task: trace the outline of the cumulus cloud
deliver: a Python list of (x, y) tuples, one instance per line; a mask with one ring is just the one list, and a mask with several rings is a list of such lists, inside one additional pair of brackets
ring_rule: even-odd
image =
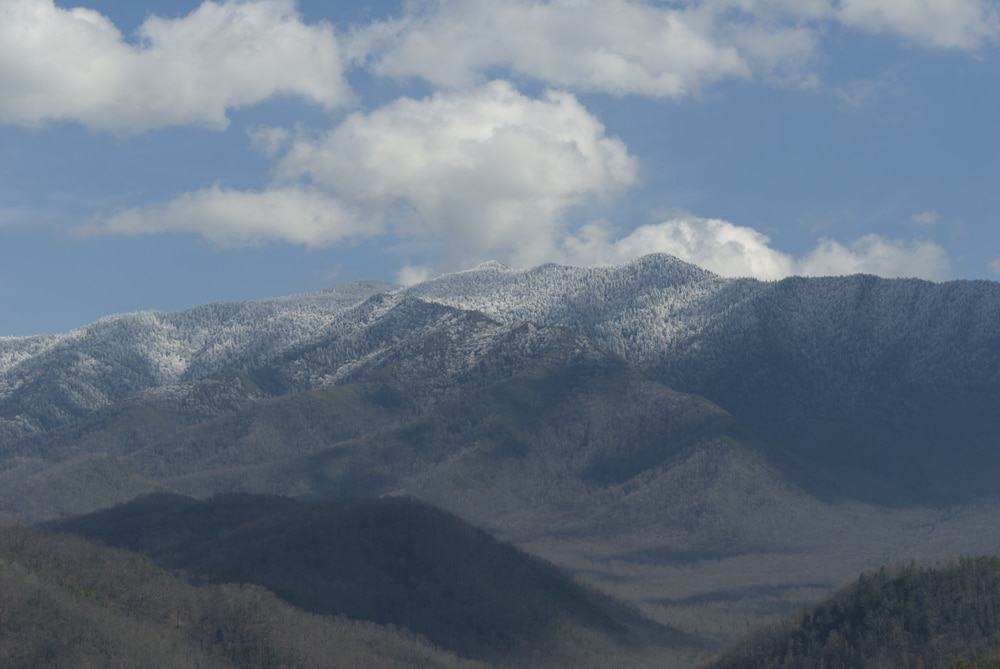
[(745, 22), (721, 26), (710, 4), (690, 3), (683, 7), (657, 5), (631, 0), (553, 0), (546, 2), (523, 0), (442, 0), (430, 3), (414, 3), (404, 18), (367, 27), (355, 33), (351, 46), (355, 56), (367, 55), (372, 69), (379, 75), (397, 77), (417, 76), (443, 87), (466, 87), (496, 68), (506, 68), (519, 75), (569, 89), (678, 98), (695, 92), (705, 84), (727, 78), (751, 76), (752, 66), (761, 61), (772, 66), (800, 58), (812, 49), (812, 37), (795, 29), (776, 26), (749, 34)]
[(320, 247), (378, 233), (378, 228), (365, 221), (349, 206), (325, 194), (296, 186), (258, 191), (225, 190), (217, 186), (180, 196), (165, 204), (124, 210), (90, 227), (86, 232), (93, 234), (116, 234), (132, 236), (170, 232), (195, 233), (221, 245), (243, 245), (278, 240), (302, 244), (309, 247)]
[[(369, 113), (356, 112), (324, 136), (298, 139), (279, 162), (277, 183), (260, 192), (224, 190), (218, 187), (180, 196), (169, 203), (124, 211), (92, 227), (93, 232), (109, 234), (135, 234), (175, 231), (194, 232), (219, 243), (250, 243), (271, 239), (316, 246), (333, 244), (360, 235), (373, 235), (389, 230), (404, 237), (443, 240), (450, 266), (498, 257), (524, 266), (553, 258), (565, 231), (566, 214), (572, 207), (615, 194), (636, 181), (637, 165), (621, 141), (607, 135), (603, 126), (570, 94), (552, 91), (537, 100), (523, 95), (506, 82), (494, 82), (471, 90), (438, 94), (422, 99), (402, 98)], [(256, 133), (265, 150), (288, 139), (285, 134), (267, 131)]]
[[(180, 196), (164, 204), (123, 211), (93, 226), (94, 233), (131, 235), (190, 231), (220, 244), (244, 244), (276, 240), (318, 247), (381, 234), (430, 241), (441, 250), (440, 269), (452, 269), (495, 258), (521, 268), (548, 261), (593, 265), (625, 262), (649, 253), (668, 253), (724, 276), (749, 276), (771, 280), (793, 275), (833, 275), (868, 273), (889, 277), (947, 278), (951, 274), (948, 254), (933, 241), (903, 242), (869, 234), (847, 245), (825, 238), (799, 258), (774, 248), (765, 233), (720, 219), (680, 216), (619, 235), (609, 224), (595, 223), (572, 229), (567, 213), (574, 207), (618, 194), (637, 180), (637, 163), (619, 139), (608, 136), (603, 126), (570, 93), (551, 91), (536, 99), (523, 95), (507, 82), (498, 81), (471, 89), (436, 94), (422, 99), (403, 98), (368, 113), (354, 113), (323, 136), (297, 138), (278, 163), (275, 183), (261, 191), (226, 190), (218, 186)], [(406, 265), (399, 271), (398, 282), (409, 285), (432, 275), (432, 267)], [(261, 131), (263, 145), (288, 141), (287, 134)]]
[(524, 265), (550, 258), (570, 207), (614, 194), (636, 181), (637, 164), (621, 141), (607, 135), (602, 124), (569, 93), (550, 91), (539, 99), (527, 98), (506, 82), (494, 82), (470, 90), (438, 94), (421, 100), (403, 98), (370, 113), (355, 113), (323, 138), (298, 141), (279, 165), (279, 173), (285, 180), (305, 179), (376, 215), (381, 211), (399, 234), (445, 238), (454, 260), (473, 261), (498, 255)]
[(439, 0), (408, 3), (402, 18), (374, 23), (356, 30), (347, 41), (351, 59), (368, 64), (378, 76), (422, 78), (440, 87), (466, 87), (499, 69), (567, 89), (673, 98), (691, 95), (704, 86), (724, 79), (761, 77), (799, 84), (815, 82), (808, 69), (826, 27), (837, 24), (869, 32), (889, 33), (927, 46), (971, 50), (1000, 36), (1000, 22), (990, 0), (691, 0), (667, 3), (632, 0)]
[(811, 252), (800, 258), (775, 250), (767, 236), (752, 228), (734, 225), (728, 221), (687, 216), (640, 227), (621, 237), (614, 238), (614, 231), (604, 224), (588, 225), (564, 241), (563, 252), (566, 261), (586, 264), (611, 264), (624, 262), (649, 253), (667, 253), (726, 277), (753, 277), (766, 280), (774, 280), (793, 275), (822, 276), (864, 273), (891, 278), (914, 277), (943, 281), (951, 276), (950, 258), (942, 247), (930, 241), (907, 242), (891, 240), (878, 235), (866, 235), (846, 246), (830, 239), (822, 239)]
[(294, 95), (331, 109), (348, 101), (351, 95), (342, 75), (343, 63), (331, 25), (305, 25), (297, 14), (293, 0), (207, 1), (188, 15), (173, 20), (151, 16), (139, 28), (136, 41), (127, 41), (111, 21), (96, 11), (82, 8), (63, 9), (50, 0), (5, 0), (0, 3), (0, 122), (31, 126), (52, 121), (76, 121), (93, 128), (120, 133), (133, 133), (166, 126), (193, 124), (220, 128), (227, 124), (227, 110), (258, 103), (275, 95)]
[(603, 224), (588, 225), (566, 239), (564, 249), (567, 261), (589, 265), (622, 263), (650, 253), (666, 253), (724, 276), (749, 276), (765, 279), (779, 279), (795, 273), (795, 262), (791, 257), (773, 249), (767, 236), (751, 228), (733, 225), (725, 220), (685, 217), (639, 227), (623, 237), (613, 240), (614, 230)]
[(865, 273), (891, 278), (916, 277), (939, 281), (951, 277), (951, 266), (948, 254), (940, 245), (929, 241), (905, 242), (890, 240), (878, 235), (872, 234), (863, 237), (846, 246), (829, 239), (822, 240), (813, 251), (799, 262), (799, 273), (805, 275), (837, 275)]
[(228, 111), (281, 95), (297, 96), (331, 109), (352, 100), (342, 71), (347, 60), (363, 64), (380, 76), (420, 77), (440, 87), (455, 89), (480, 84), (499, 69), (563, 89), (677, 98), (697, 93), (703, 86), (726, 79), (762, 77), (809, 84), (808, 66), (828, 23), (897, 36), (932, 47), (973, 50), (1000, 37), (1000, 15), (993, 0), (691, 0), (669, 3), (635, 0), (432, 0), (409, 2), (400, 18), (363, 25), (341, 40), (329, 24), (304, 24), (292, 0), (206, 0), (188, 15), (177, 18), (149, 17), (130, 40), (102, 13), (83, 8), (65, 8), (50, 0), (5, 0), (0, 3), (0, 122), (32, 126), (54, 121), (76, 121), (97, 129), (126, 134), (185, 123), (224, 128)]

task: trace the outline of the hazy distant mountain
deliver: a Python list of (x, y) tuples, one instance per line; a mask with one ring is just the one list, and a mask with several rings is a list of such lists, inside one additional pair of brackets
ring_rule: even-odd
[(161, 565), (179, 571), (198, 582), (259, 584), (309, 611), (404, 627), (458, 653), (507, 666), (657, 666), (657, 658), (677, 647), (698, 647), (697, 641), (642, 619), (635, 611), (579, 586), (555, 567), (499, 542), (448, 514), (406, 498), (304, 502), (283, 498), (242, 495), (217, 497), (203, 502), (177, 496), (161, 495), (143, 498), (110, 510), (62, 522), (54, 527), (145, 554)]

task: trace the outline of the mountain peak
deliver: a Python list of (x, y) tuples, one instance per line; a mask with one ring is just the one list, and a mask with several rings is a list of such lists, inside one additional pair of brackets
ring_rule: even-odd
[(659, 252), (644, 255), (624, 265), (626, 266), (633, 266), (645, 269), (650, 268), (666, 269), (674, 272), (681, 271), (700, 274), (706, 276), (717, 276), (712, 272), (671, 254)]

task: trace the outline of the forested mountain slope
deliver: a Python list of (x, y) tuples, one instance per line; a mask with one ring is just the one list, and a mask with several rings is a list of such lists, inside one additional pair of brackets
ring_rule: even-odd
[[(437, 370), (410, 377), (418, 396), (426, 385), (448, 386), (454, 373), (473, 368), (479, 358), (479, 342), (469, 329), (479, 329), (487, 339), (530, 322), (540, 327), (563, 327), (649, 373), (669, 387), (702, 395), (730, 412), (752, 431), (769, 460), (806, 489), (823, 496), (899, 504), (956, 502), (991, 494), (990, 473), (1000, 467), (994, 436), (1000, 429), (1000, 413), (992, 410), (1000, 399), (1000, 284), (985, 282), (932, 283), (861, 276), (764, 281), (724, 279), (668, 256), (654, 255), (617, 267), (579, 268), (549, 265), (518, 272), (493, 263), (397, 291), (382, 283), (355, 284), (321, 294), (261, 302), (211, 306), (174, 314), (145, 313), (111, 318), (63, 336), (0, 341), (0, 443), (69, 424), (98, 410), (151, 392), (190, 394), (192, 385), (256, 372), (251, 384), (214, 400), (225, 410), (275, 394), (343, 383), (388, 360), (415, 354), (436, 356)], [(434, 314), (428, 301), (452, 308)]]
[(0, 444), (5, 440), (64, 425), (88, 413), (123, 400), (148, 389), (195, 380), (225, 372), (258, 366), (281, 352), (321, 335), (341, 312), (392, 286), (376, 282), (360, 282), (315, 294), (255, 302), (210, 305), (176, 313), (143, 312), (109, 317), (63, 335), (0, 339)]
[(521, 272), (494, 265), (446, 276), (409, 289), (409, 294), (458, 307), (477, 309), (503, 322), (530, 319), (542, 324), (567, 326), (655, 375), (669, 387), (705, 396), (729, 411), (755, 432), (772, 462), (810, 490), (826, 496), (896, 503), (946, 503), (994, 493), (993, 478), (1000, 469), (1000, 413), (994, 409), (1000, 402), (1000, 284), (989, 282), (930, 283), (917, 280), (887, 280), (869, 276), (830, 278), (792, 278), (776, 282), (722, 279), (667, 256), (648, 256), (625, 266), (589, 269), (548, 265)]
[[(196, 496), (223, 490), (318, 496), (409, 494), (430, 501), (567, 567), (592, 584), (638, 604), (661, 621), (726, 642), (743, 629), (732, 624), (788, 611), (822, 594), (851, 573), (891, 556), (947, 556), (957, 546), (976, 551), (991, 540), (992, 514), (981, 532), (960, 515), (915, 510), (896, 516), (865, 507), (842, 508), (817, 501), (785, 481), (758, 453), (731, 416), (703, 398), (677, 393), (641, 375), (616, 356), (585, 346), (566, 329), (500, 326), (479, 316), (468, 319), (470, 338), (488, 343), (478, 364), (458, 367), (452, 385), (422, 384), (420, 394), (409, 391), (411, 380), (434, 374), (439, 347), (430, 347), (428, 355), (389, 356), (341, 385), (274, 396), (211, 419), (189, 422), (181, 406), (161, 394), (101, 412), (88, 422), (21, 442), (22, 452), (47, 451), (54, 462), (34, 468), (12, 465), (1, 473), (0, 500), (8, 513), (50, 518), (123, 501), (145, 491), (172, 489)], [(924, 525), (940, 525), (941, 539), (928, 540)], [(452, 310), (434, 307), (425, 313), (445, 315), (451, 325)], [(280, 369), (260, 374), (280, 380), (286, 378)]]
[(141, 556), (71, 537), (20, 527), (0, 527), (0, 666), (11, 669), (86, 667), (172, 669), (274, 669), (292, 667), (323, 669), (406, 668), (413, 667), (471, 669), (479, 665), (435, 648), (411, 634), (371, 624), (308, 614), (288, 605), (262, 588), (244, 585), (194, 587), (160, 569)]
[[(11, 463), (0, 475), (0, 511), (36, 520), (83, 511), (126, 500), (140, 492), (166, 488), (197, 495), (229, 491), (318, 496), (379, 495), (404, 491), (448, 508), (477, 523), (515, 536), (573, 532), (603, 537), (642, 528), (653, 536), (673, 536), (681, 545), (776, 541), (771, 516), (788, 517), (788, 507), (809, 508), (808, 502), (757, 460), (730, 415), (703, 399), (673, 391), (636, 373), (621, 358), (601, 351), (565, 329), (501, 326), (479, 315), (408, 300), (399, 305), (411, 326), (402, 331), (422, 335), (385, 340), (365, 334), (366, 348), (376, 352), (350, 370), (350, 381), (316, 390), (280, 394), (206, 420), (193, 419), (183, 403), (158, 394), (102, 412), (72, 427), (23, 440), (8, 449)], [(306, 370), (338, 368), (325, 362), (336, 356), (344, 340), (334, 339), (329, 350), (323, 341), (289, 359)], [(295, 385), (301, 371), (281, 364), (249, 373), (276, 388)], [(412, 307), (444, 327), (417, 327)], [(758, 502), (750, 508), (740, 496), (751, 490)], [(697, 512), (702, 521), (692, 528), (690, 514)]]
[[(475, 427), (483, 434), (486, 417), (499, 426), (502, 416), (513, 425), (511, 407), (495, 406), (500, 415), (490, 417), (485, 407), (475, 407), (476, 398), (489, 399), (486, 390), (515, 377), (562, 373), (566, 379), (579, 377), (567, 391), (584, 392), (590, 378), (598, 395), (608, 388), (602, 379), (605, 370), (616, 379), (628, 374), (624, 363), (564, 329), (500, 325), (481, 315), (405, 298), (377, 297), (358, 308), (379, 313), (378, 317), (354, 319), (352, 335), (325, 337), (264, 367), (233, 375), (147, 392), (93, 413), (66, 427), (16, 440), (0, 448), (7, 465), (0, 473), (0, 508), (14, 516), (35, 519), (60, 513), (58, 504), (46, 512), (43, 498), (66, 486), (65, 479), (76, 468), (89, 477), (93, 458), (118, 458), (129, 467), (116, 467), (128, 480), (109, 471), (107, 494), (80, 494), (70, 509), (87, 510), (87, 500), (106, 501), (119, 487), (127, 494), (148, 480), (172, 484), (184, 476), (203, 476), (201, 484), (191, 482), (195, 494), (235, 489), (290, 493), (297, 489), (287, 481), (297, 467), (314, 479), (317, 468), (305, 459), (320, 451), (337, 447), (345, 462), (354, 462), (354, 476), (338, 476), (340, 485), (323, 484), (323, 494), (381, 493), (386, 490), (366, 484), (382, 474), (375, 468), (362, 473), (373, 455), (347, 445), (352, 440), (376, 439), (394, 429), (402, 440), (418, 422), (428, 434), (446, 425), (463, 426), (461, 435), (452, 430), (446, 443), (428, 444), (431, 451), (420, 453), (413, 443), (396, 462), (397, 472), (412, 476), (438, 464), (438, 459), (473, 446), (462, 439)], [(540, 398), (536, 411), (543, 413), (564, 395)], [(478, 418), (473, 426), (461, 414), (470, 408)], [(245, 467), (261, 467), (267, 469), (248, 479)], [(57, 473), (63, 482), (54, 486), (44, 480)], [(35, 491), (30, 502), (22, 494), (26, 487)], [(340, 383), (324, 383), (322, 376), (336, 377)], [(227, 480), (244, 481), (236, 489)], [(667, 435), (649, 434), (648, 439), (661, 439)]]
[(723, 279), (667, 256), (651, 256), (622, 266), (601, 268), (540, 267), (520, 273), (492, 263), (402, 290), (374, 283), (260, 303), (209, 306), (187, 312), (114, 317), (67, 335), (0, 340), (0, 423), (0, 517), (34, 521), (102, 508), (144, 493), (167, 490), (202, 497), (223, 491), (330, 497), (405, 493), (434, 504), (570, 569), (587, 583), (636, 603), (660, 621), (725, 643), (754, 622), (785, 614), (827, 593), (859, 570), (905, 558), (937, 559), (961, 552), (988, 552), (1000, 545), (995, 519), (1000, 455), (998, 283), (889, 281), (864, 276), (765, 282)]
[(459, 308), (479, 311), (497, 320), (513, 323), (526, 321), (567, 327), (589, 337), (633, 362), (643, 364), (659, 361), (666, 351), (681, 344), (704, 329), (708, 323), (723, 316), (725, 311), (754, 293), (759, 283), (728, 280), (669, 256), (651, 255), (624, 265), (611, 267), (583, 268), (550, 264), (523, 271), (512, 270), (496, 263), (488, 263), (477, 268), (440, 277), (406, 289), (406, 294)]
[(962, 658), (975, 658), (1000, 650), (1000, 558), (965, 558), (956, 563), (937, 567), (912, 566), (862, 575), (855, 584), (793, 620), (746, 640), (713, 665), (713, 669), (758, 669), (777, 667), (793, 669), (831, 669), (902, 668), (951, 669), (970, 666), (956, 661)]
[(222, 496), (201, 502), (175, 495), (150, 496), (103, 512), (61, 522), (54, 527), (146, 554), (160, 565), (179, 570), (201, 583), (258, 583), (306, 610), (404, 627), (458, 653), (508, 666), (651, 666), (657, 656), (679, 646), (698, 646), (696, 641), (645, 620), (629, 608), (579, 586), (554, 566), (533, 558), (446, 513), (406, 498), (304, 502), (284, 498), (241, 495)]
[(1000, 338), (1000, 284), (984, 282), (935, 284), (914, 280), (891, 281), (865, 276), (819, 279), (788, 279), (768, 286), (758, 297), (731, 310), (726, 319), (711, 324), (682, 351), (657, 365), (656, 375), (674, 386), (709, 397), (733, 413), (760, 437), (770, 459), (810, 490), (826, 496), (856, 498), (896, 504), (954, 503), (996, 494), (995, 478), (1000, 469)]

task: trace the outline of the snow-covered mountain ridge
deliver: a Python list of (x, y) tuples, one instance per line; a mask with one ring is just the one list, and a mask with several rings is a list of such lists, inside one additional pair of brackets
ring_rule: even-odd
[(175, 395), (195, 392), (199, 380), (265, 368), (286, 392), (340, 383), (391, 363), (401, 371), (417, 369), (408, 377), (413, 385), (445, 386), (460, 375), (467, 374), (500, 346), (516, 346), (522, 355), (550, 349), (554, 338), (567, 340), (575, 353), (596, 355), (593, 345), (571, 334), (525, 324), (500, 323), (478, 313), (420, 300), (385, 284), (365, 282), (318, 293), (256, 302), (209, 305), (178, 313), (143, 312), (109, 317), (63, 335), (3, 340), (6, 365), (0, 372), (0, 436), (10, 439), (65, 424), (88, 413), (143, 394)]
[(987, 449), (993, 432), (989, 418), (1000, 400), (1000, 283), (960, 281), (942, 284), (871, 277), (794, 278), (776, 282), (723, 278), (669, 256), (654, 254), (620, 266), (589, 268), (547, 265), (521, 271), (492, 262), (405, 288), (372, 282), (346, 285), (319, 293), (255, 302), (210, 305), (172, 314), (149, 312), (110, 317), (64, 335), (0, 340), (0, 440), (54, 427), (141, 393), (264, 368), (277, 387), (293, 391), (349, 381), (391, 363), (394, 373), (406, 375), (414, 390), (445, 387), (487, 359), (486, 369), (497, 371), (507, 346), (555, 350), (609, 350), (674, 389), (700, 394), (730, 411), (786, 452), (852, 458), (860, 451), (881, 453), (888, 469), (909, 444), (932, 450), (952, 441), (970, 449)]
[[(349, 332), (353, 323), (343, 321), (344, 313), (377, 293), (400, 294), (484, 314), (509, 325), (528, 321), (557, 324), (589, 331), (608, 330), (608, 324), (598, 321), (588, 325), (582, 316), (591, 311), (602, 320), (623, 317), (631, 321), (647, 313), (666, 332), (689, 330), (698, 317), (690, 310), (729, 282), (696, 268), (665, 257), (650, 257), (621, 267), (588, 269), (550, 265), (519, 273), (490, 262), (475, 269), (442, 277), (403, 291), (387, 283), (359, 282), (312, 294), (259, 301), (213, 304), (175, 313), (143, 312), (111, 316), (61, 335), (0, 339), (0, 399), (7, 397), (18, 388), (62, 372), (78, 378), (117, 375), (116, 383), (132, 390), (175, 383), (214, 374), (227, 367), (258, 364), (339, 329)], [(98, 405), (114, 394), (95, 388), (91, 404)], [(631, 274), (646, 282), (648, 290), (636, 290)]]
[[(0, 434), (29, 432), (65, 422), (83, 413), (106, 406), (142, 391), (203, 378), (232, 369), (243, 369), (260, 365), (290, 349), (322, 336), (341, 314), (374, 295), (396, 287), (378, 282), (360, 282), (313, 294), (251, 302), (214, 304), (174, 313), (143, 312), (111, 316), (61, 335), (1, 339), (0, 344)], [(46, 417), (25, 422), (25, 413)]]
[(339, 328), (350, 330), (352, 324), (342, 322), (343, 313), (377, 294), (398, 294), (481, 313), (508, 325), (527, 322), (565, 326), (597, 337), (619, 353), (634, 353), (639, 350), (660, 350), (665, 342), (698, 331), (717, 311), (714, 298), (733, 282), (667, 256), (649, 256), (621, 267), (591, 268), (545, 265), (519, 273), (498, 263), (485, 263), (474, 269), (447, 275), (406, 289), (378, 282), (351, 283), (318, 293), (258, 301), (213, 304), (173, 313), (143, 312), (111, 316), (64, 334), (17, 338), (0, 338), (0, 399), (37, 370), (57, 363), (84, 375), (99, 371), (112, 360), (118, 360), (145, 381), (137, 385), (162, 385), (213, 374), (230, 365), (250, 364), (271, 358)]
[(919, 280), (888, 280), (866, 275), (811, 278), (796, 277), (774, 282), (720, 278), (667, 256), (648, 256), (625, 266), (589, 269), (545, 266), (521, 272), (493, 266), (450, 275), (411, 288), (409, 294), (458, 307), (479, 309), (503, 323), (529, 319), (542, 324), (566, 326), (626, 359), (669, 387), (705, 397), (737, 416), (774, 459), (784, 461), (790, 474), (825, 494), (924, 500), (974, 496), (995, 488), (990, 478), (1000, 474), (1000, 410), (1000, 282), (958, 281), (937, 284)]
[(476, 310), (504, 323), (530, 322), (567, 327), (590, 337), (633, 362), (641, 363), (657, 358), (671, 346), (695, 336), (715, 320), (724, 317), (728, 310), (766, 286), (756, 281), (725, 279), (665, 254), (653, 254), (624, 265), (586, 268), (549, 264), (523, 271), (512, 270), (497, 263), (488, 263), (472, 270), (446, 275), (409, 288), (406, 294), (462, 309)]

